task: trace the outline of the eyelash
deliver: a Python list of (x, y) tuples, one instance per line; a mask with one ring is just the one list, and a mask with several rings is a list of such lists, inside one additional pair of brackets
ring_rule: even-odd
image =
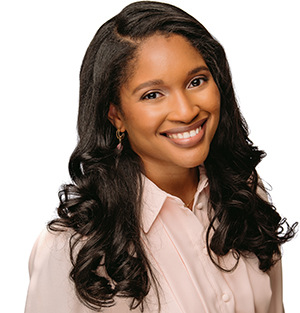
[(141, 100), (154, 100), (158, 98), (157, 95), (155, 98), (149, 97), (152, 95), (156, 95), (160, 94), (161, 96), (161, 93), (157, 91), (151, 91), (147, 93), (141, 97)]
[[(158, 98), (163, 95), (158, 91), (152, 91), (148, 92), (141, 97), (141, 100), (154, 100)], [(207, 77), (195, 77), (189, 82), (188, 87), (189, 89), (189, 87), (193, 82), (201, 80), (204, 82), (198, 84), (199, 85), (193, 86), (190, 88), (195, 88), (200, 86), (205, 82), (209, 80), (208, 79)], [(156, 95), (155, 98), (152, 98), (153, 95)], [(156, 96), (159, 95), (161, 96)]]
[(197, 81), (202, 80), (203, 82), (199, 84), (196, 86), (192, 86), (192, 88), (198, 87), (203, 84), (204, 81), (205, 83), (208, 79), (209, 78), (205, 77), (201, 76), (203, 77), (196, 77), (192, 79), (188, 85), (188, 89), (189, 87), (193, 82)]

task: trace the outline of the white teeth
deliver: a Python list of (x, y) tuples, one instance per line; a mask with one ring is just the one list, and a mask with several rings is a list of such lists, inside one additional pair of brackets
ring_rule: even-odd
[(180, 133), (174, 134), (168, 134), (167, 136), (172, 139), (185, 139), (196, 136), (201, 130), (202, 128), (200, 125), (200, 127), (194, 130), (192, 130), (189, 132)]
[(193, 129), (190, 133), (191, 137), (195, 136), (196, 135), (196, 131), (194, 130)]

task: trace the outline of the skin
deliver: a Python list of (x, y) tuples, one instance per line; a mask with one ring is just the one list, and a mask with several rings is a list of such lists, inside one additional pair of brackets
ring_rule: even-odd
[(200, 54), (184, 37), (177, 35), (166, 36), (162, 35), (153, 35), (141, 43), (134, 65), (134, 73), (121, 88), (120, 94), (122, 113), (111, 103), (108, 117), (115, 127), (128, 136), (132, 149), (140, 156), (143, 162), (146, 176), (162, 189), (180, 198), (186, 203), (190, 202), (194, 195), (198, 182), (198, 166), (204, 162), (209, 152), (210, 145), (218, 125), (220, 112), (220, 94), (211, 74), (205, 62)]

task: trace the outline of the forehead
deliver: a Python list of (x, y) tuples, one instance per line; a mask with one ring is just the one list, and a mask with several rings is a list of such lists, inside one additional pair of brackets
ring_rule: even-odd
[(179, 73), (186, 73), (198, 66), (206, 65), (199, 51), (191, 45), (191, 44), (187, 39), (182, 36), (174, 34), (168, 36), (157, 34), (148, 38), (141, 42), (137, 51), (136, 52), (136, 56), (132, 64), (132, 75), (130, 75), (128, 83), (136, 81), (141, 81), (151, 79), (161, 79), (167, 76), (178, 76)]

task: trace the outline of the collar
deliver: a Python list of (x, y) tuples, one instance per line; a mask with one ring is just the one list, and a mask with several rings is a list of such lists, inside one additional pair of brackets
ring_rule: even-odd
[[(184, 205), (183, 201), (177, 197), (170, 194), (162, 190), (149, 179), (144, 175), (143, 183), (144, 189), (143, 187), (142, 206), (142, 227), (145, 233), (148, 233), (155, 220), (159, 214), (167, 198), (173, 198), (182, 206)], [(196, 203), (200, 193), (208, 186), (208, 180), (205, 169), (202, 164), (199, 168), (199, 177), (200, 177), (196, 193), (194, 199), (195, 199), (194, 204)]]

